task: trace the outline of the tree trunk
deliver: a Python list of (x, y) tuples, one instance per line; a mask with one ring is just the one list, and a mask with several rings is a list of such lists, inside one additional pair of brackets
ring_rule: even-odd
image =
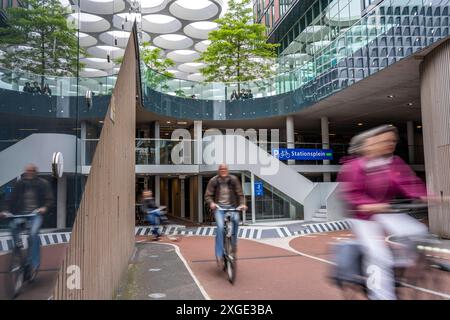
[(42, 68), (41, 81), (41, 91), (44, 86), (45, 79), (44, 74), (45, 76), (45, 47), (44, 42), (45, 36), (43, 32), (41, 34), (41, 64)]
[(240, 88), (240, 57), (240, 48), (238, 45), (237, 52), (237, 83), (238, 89), (237, 93), (239, 96), (241, 91)]

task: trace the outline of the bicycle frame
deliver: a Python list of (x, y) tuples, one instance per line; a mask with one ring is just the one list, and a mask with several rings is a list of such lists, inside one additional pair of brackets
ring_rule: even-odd
[(28, 281), (32, 281), (36, 275), (36, 273), (30, 274), (30, 269), (28, 265), (26, 256), (21, 252), (24, 247), (22, 241), (22, 234), (29, 233), (30, 227), (28, 224), (30, 218), (36, 217), (39, 213), (38, 214), (38, 210), (34, 210), (33, 212), (29, 214), (15, 215), (8, 213), (4, 216), (8, 219), (13, 220), (18, 220), (16, 227), (18, 227), (17, 233), (14, 239), (13, 243), (14, 247), (13, 247), (11, 255), (10, 270), (10, 285), (11, 295), (13, 298), (17, 297), (20, 293), (23, 287), (24, 283)]
[(224, 212), (224, 228), (223, 230), (224, 234), (223, 238), (224, 254), (224, 269), (227, 273), (229, 282), (233, 284), (235, 279), (236, 273), (235, 268), (235, 257), (230, 254), (231, 246), (233, 229), (232, 216), (234, 212), (239, 212), (238, 208), (222, 208), (218, 206), (217, 209)]
[[(417, 245), (421, 242), (420, 240), (430, 236), (429, 234), (427, 235), (413, 235), (401, 237), (402, 241), (397, 241), (396, 245), (401, 245), (401, 248), (396, 248), (391, 241), (387, 241), (390, 245), (389, 248), (395, 257), (398, 249), (402, 250), (405, 254), (411, 255), (410, 259), (414, 259), (414, 265), (412, 268), (416, 268), (416, 272), (425, 273), (424, 269), (431, 265), (428, 260), (430, 259), (425, 254), (418, 252)], [(381, 213), (382, 215), (397, 214), (411, 214), (414, 210), (428, 208), (428, 203), (392, 203), (390, 209), (383, 213)], [(407, 260), (405, 265), (394, 265), (393, 269), (394, 273), (394, 278), (397, 286), (402, 286), (402, 282), (399, 280), (403, 278), (403, 272), (411, 268)], [(343, 283), (353, 283), (347, 279), (332, 276), (332, 278), (336, 284)], [(365, 294), (367, 294), (366, 282), (364, 281), (355, 284), (364, 290)], [(445, 266), (439, 266), (441, 270), (445, 270)], [(422, 263), (419, 265), (419, 259), (422, 259)], [(402, 271), (398, 275), (396, 271)], [(345, 269), (335, 269), (336, 271)], [(334, 270), (332, 275), (336, 274)], [(394, 235), (392, 235), (386, 239), (388, 239)], [(363, 256), (366, 253), (362, 252)], [(351, 244), (350, 241), (347, 245)]]
[[(38, 210), (35, 210), (28, 214), (14, 215), (8, 212), (5, 216), (6, 219), (13, 220), (19, 220), (19, 225), (27, 224), (28, 224), (30, 219), (37, 216), (39, 214)], [(24, 229), (22, 226), (19, 230), (19, 236), (17, 240), (20, 241), (21, 239), (20, 234), (24, 233), (24, 231), (29, 232), (30, 227), (27, 225)], [(16, 245), (16, 243), (13, 244)]]

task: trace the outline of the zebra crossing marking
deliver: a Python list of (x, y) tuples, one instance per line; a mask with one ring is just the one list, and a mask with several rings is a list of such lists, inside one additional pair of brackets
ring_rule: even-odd
[[(287, 227), (262, 228), (248, 227), (243, 227), (239, 228), (238, 237), (246, 239), (262, 239), (264, 230), (274, 230), (276, 234), (266, 234), (266, 238), (274, 237), (283, 238), (298, 235), (303, 235), (333, 231), (347, 230), (351, 228), (351, 223), (345, 219), (339, 221), (335, 221), (320, 223), (312, 223), (303, 225), (300, 230), (292, 231)], [(180, 225), (168, 225), (160, 227), (161, 232), (166, 235), (186, 235), (213, 236), (216, 234), (217, 228), (213, 226), (209, 226), (185, 229), (187, 227)], [(70, 242), (71, 232), (56, 232), (54, 233), (39, 234), (39, 241), (43, 246)], [(0, 251), (8, 251), (12, 249), (13, 243), (10, 236), (2, 236), (0, 239)], [(135, 236), (145, 236), (151, 233), (152, 226), (140, 226), (135, 228)], [(25, 247), (28, 243), (27, 236), (23, 235), (22, 240)]]

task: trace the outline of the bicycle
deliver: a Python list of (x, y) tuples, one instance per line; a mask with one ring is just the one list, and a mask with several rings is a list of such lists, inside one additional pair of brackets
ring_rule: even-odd
[[(439, 242), (435, 236), (429, 234), (421, 236), (417, 236), (397, 237), (395, 242), (388, 240), (396, 235), (387, 236), (388, 242), (395, 258), (393, 270), (395, 284), (397, 295), (400, 299), (405, 299), (409, 298), (420, 299), (422, 293), (427, 297), (427, 299), (446, 296), (446, 294), (439, 295), (439, 292), (421, 287), (429, 285), (430, 280), (433, 288), (440, 283), (440, 277), (436, 270), (450, 272), (450, 264), (439, 261), (424, 252), (423, 248), (429, 247), (431, 242), (435, 244)], [(332, 282), (342, 291), (345, 299), (352, 299), (359, 293), (367, 297), (369, 291), (367, 284), (369, 279), (363, 269), (363, 263), (365, 256), (363, 247), (355, 240), (340, 243), (334, 246), (335, 259), (335, 264), (329, 277)], [(406, 213), (414, 217), (414, 209), (422, 209), (427, 205), (421, 204), (411, 204), (395, 203), (391, 205), (390, 213)], [(402, 261), (398, 259), (400, 250), (407, 251), (410, 260), (404, 260), (402, 266)], [(412, 289), (413, 294), (411, 297), (407, 294), (409, 289)]]
[[(17, 219), (16, 224), (17, 224), (18, 232), (16, 239), (13, 239), (13, 246), (10, 263), (9, 272), (9, 292), (13, 299), (17, 297), (21, 292), (26, 282), (33, 282), (37, 274), (37, 269), (32, 275), (31, 273), (30, 266), (28, 262), (27, 257), (22, 240), (22, 235), (28, 235), (30, 228), (29, 223), (29, 219), (39, 215), (38, 210), (33, 210), (30, 214), (14, 215), (10, 213), (3, 214), (3, 217), (7, 219), (13, 220)], [(30, 248), (30, 237), (28, 237), (28, 248)]]
[(232, 217), (234, 212), (239, 212), (238, 208), (222, 208), (218, 206), (216, 210), (220, 210), (224, 212), (224, 222), (223, 241), (224, 241), (223, 245), (224, 249), (223, 258), (223, 271), (227, 272), (228, 281), (232, 284), (234, 284), (236, 277), (236, 260), (233, 251), (232, 239), (233, 231)]
[(152, 231), (154, 234), (157, 233), (156, 240), (160, 237), (159, 229), (159, 225), (162, 225), (168, 223), (168, 219), (166, 213), (166, 208), (165, 206), (161, 206), (156, 209), (152, 210), (151, 210), (147, 212), (145, 220), (148, 221), (150, 225), (153, 225), (153, 229)]

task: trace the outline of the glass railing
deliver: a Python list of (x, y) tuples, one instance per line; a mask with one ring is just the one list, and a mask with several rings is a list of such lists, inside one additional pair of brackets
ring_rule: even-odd
[(270, 78), (246, 82), (234, 83), (198, 82), (167, 77), (147, 68), (142, 66), (142, 81), (144, 92), (147, 88), (170, 95), (195, 99), (214, 100), (230, 100), (233, 90), (243, 89), (252, 91), (252, 98), (259, 98), (287, 93), (302, 88), (303, 100), (316, 101), (349, 86), (426, 47), (448, 36), (449, 32), (449, 1), (411, 0), (384, 0), (363, 17), (351, 26), (345, 29), (332, 41), (322, 41), (315, 46), (310, 47), (307, 59), (303, 56), (301, 61), (294, 70), (278, 74)]
[[(113, 89), (117, 80), (117, 76), (108, 76), (91, 78), (79, 77), (68, 77), (41, 75), (34, 74), (26, 71), (5, 69), (0, 67), (0, 89), (12, 90), (37, 95), (60, 96), (84, 96), (89, 89), (95, 96), (111, 95)], [(49, 85), (50, 91), (44, 92), (42, 90), (45, 85)]]

